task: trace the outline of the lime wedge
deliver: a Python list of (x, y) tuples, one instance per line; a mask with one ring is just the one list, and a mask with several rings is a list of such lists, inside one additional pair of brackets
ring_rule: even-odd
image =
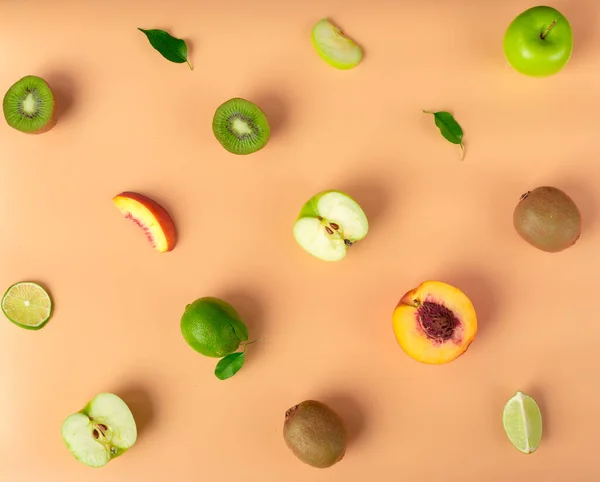
[(2, 299), (1, 304), (2, 311), (9, 320), (15, 324), (23, 328), (33, 330), (37, 330), (43, 327), (50, 318), (52, 311), (52, 302), (48, 293), (38, 283), (22, 281), (15, 284), (8, 288)]
[(540, 443), (542, 435), (542, 416), (539, 407), (533, 398), (518, 390), (516, 393), (506, 404), (503, 411), (503, 423), (504, 429), (509, 439), (513, 446), (523, 453), (528, 454), (534, 453)]

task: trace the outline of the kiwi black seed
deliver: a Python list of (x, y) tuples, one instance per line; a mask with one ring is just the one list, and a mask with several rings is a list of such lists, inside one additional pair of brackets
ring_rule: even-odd
[(266, 115), (256, 104), (241, 98), (232, 98), (219, 106), (214, 115), (212, 127), (214, 135), (224, 148), (229, 152), (240, 155), (252, 154), (266, 146), (270, 136), (270, 127)]
[(33, 134), (38, 134), (49, 130), (55, 125), (55, 99), (52, 90), (46, 81), (40, 77), (32, 75), (28, 75), (15, 82), (7, 91), (3, 100), (3, 110), (5, 119), (8, 125), (21, 132)]
[(306, 400), (292, 407), (286, 411), (283, 431), (284, 438), (288, 447), (299, 460), (313, 467), (320, 468), (327, 468), (339, 462), (345, 455), (348, 437), (345, 424), (341, 417), (327, 405), (321, 402), (313, 400)]
[(526, 242), (540, 250), (553, 253), (562, 251), (574, 245), (581, 235), (581, 214), (574, 201), (564, 192), (558, 188), (547, 186), (541, 186), (522, 195), (513, 213), (513, 223), (517, 232)]

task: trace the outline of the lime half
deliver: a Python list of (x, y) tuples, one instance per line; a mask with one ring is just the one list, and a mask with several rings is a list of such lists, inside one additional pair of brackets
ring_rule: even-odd
[(542, 435), (542, 416), (539, 407), (533, 398), (518, 390), (516, 393), (506, 404), (503, 411), (503, 423), (504, 429), (509, 439), (513, 446), (523, 453), (528, 454), (534, 453), (540, 443)]
[(38, 283), (22, 281), (15, 284), (8, 288), (2, 299), (1, 306), (3, 312), (10, 321), (23, 328), (33, 330), (37, 330), (43, 327), (50, 318), (52, 311), (52, 302), (48, 293)]

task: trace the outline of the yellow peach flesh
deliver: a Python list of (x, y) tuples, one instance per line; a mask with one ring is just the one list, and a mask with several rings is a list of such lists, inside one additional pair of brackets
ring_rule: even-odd
[(130, 219), (143, 229), (151, 245), (160, 252), (167, 252), (171, 247), (160, 222), (150, 209), (141, 202), (129, 197), (118, 195), (113, 200), (115, 205), (126, 218)]
[[(469, 299), (462, 291), (448, 284), (437, 281), (427, 281), (405, 294), (395, 309), (393, 315), (393, 328), (397, 341), (404, 351), (412, 358), (423, 363), (434, 364), (440, 364), (450, 362), (465, 352), (477, 333), (477, 319), (474, 307)], [(458, 322), (452, 333), (451, 337), (445, 340), (432, 339), (426, 332), (420, 320), (419, 309), (426, 302), (444, 306), (451, 311)]]

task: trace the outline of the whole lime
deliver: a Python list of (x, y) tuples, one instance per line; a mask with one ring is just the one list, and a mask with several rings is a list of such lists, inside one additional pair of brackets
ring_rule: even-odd
[(185, 340), (191, 348), (205, 356), (217, 358), (222, 357), (237, 350), (241, 341), (248, 341), (248, 331), (237, 312), (230, 304), (220, 299), (212, 297), (203, 297), (186, 306), (180, 325), (182, 334)]

